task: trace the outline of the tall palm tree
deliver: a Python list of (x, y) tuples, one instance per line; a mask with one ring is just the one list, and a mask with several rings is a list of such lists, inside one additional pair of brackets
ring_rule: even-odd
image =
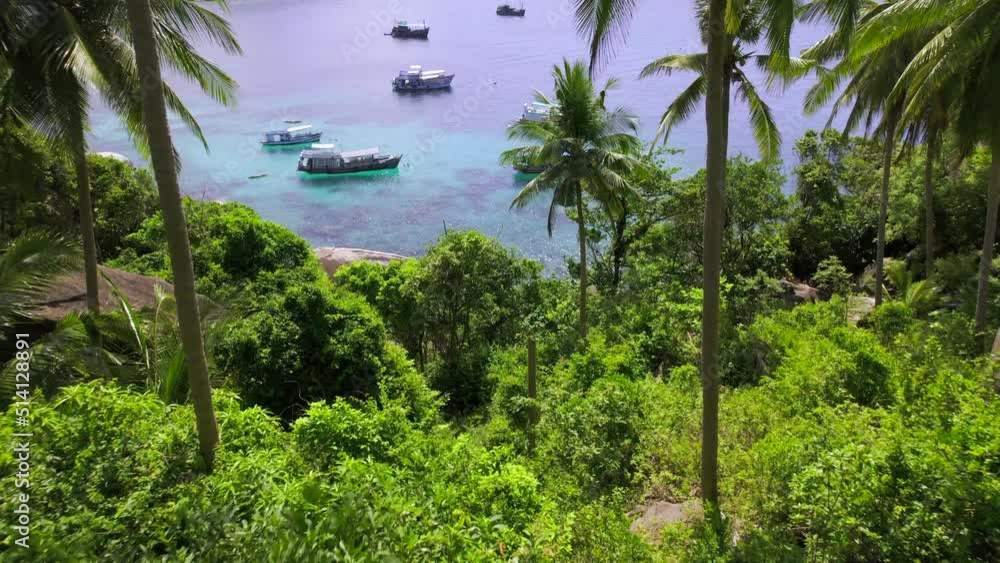
[(604, 105), (604, 94), (616, 85), (611, 79), (598, 94), (583, 62), (571, 63), (564, 59), (562, 67), (554, 65), (555, 97), (553, 101), (541, 93), (536, 93), (537, 100), (555, 108), (545, 122), (521, 121), (510, 128), (509, 138), (528, 141), (534, 144), (505, 151), (500, 158), (506, 164), (531, 163), (548, 167), (527, 184), (511, 203), (513, 208), (522, 208), (546, 192), (553, 192), (548, 217), (548, 230), (551, 237), (558, 207), (575, 207), (578, 228), (580, 271), (579, 324), (581, 339), (587, 337), (587, 254), (584, 195), (589, 195), (613, 214), (621, 214), (619, 192), (630, 189), (626, 177), (642, 163), (635, 155), (641, 149), (641, 141), (636, 137), (637, 119), (623, 108), (607, 111)]
[[(58, 145), (66, 148), (72, 156), (76, 173), (81, 232), (83, 244), (88, 308), (93, 312), (99, 311), (97, 250), (90, 187), (86, 136), (89, 126), (90, 86), (94, 87), (109, 106), (121, 116), (142, 153), (147, 153), (145, 137), (141, 126), (137, 92), (140, 86), (134, 67), (134, 55), (128, 41), (129, 31), (122, 4), (106, 0), (84, 3), (55, 3), (38, 0), (14, 0), (0, 9), (0, 67), (0, 90), (4, 111), (33, 125)], [(173, 2), (156, 2), (157, 44), (172, 68), (182, 76), (198, 83), (207, 94), (223, 104), (230, 104), (234, 99), (235, 83), (218, 67), (197, 53), (188, 39), (204, 38), (233, 53), (239, 53), (239, 47), (224, 19), (192, 0), (181, 0)], [(167, 89), (170, 108), (187, 123), (201, 141), (205, 140), (196, 121), (173, 91)]]
[[(836, 32), (802, 54), (820, 65), (837, 56), (841, 59), (832, 69), (818, 68), (818, 79), (807, 95), (805, 105), (806, 112), (811, 114), (827, 104), (837, 90), (843, 88), (834, 104), (827, 126), (831, 125), (841, 109), (850, 107), (844, 130), (845, 136), (863, 124), (866, 130), (882, 138), (883, 146), (882, 172), (880, 189), (874, 297), (876, 306), (881, 305), (884, 297), (886, 229), (888, 210), (891, 168), (899, 134), (903, 108), (901, 101), (891, 96), (897, 81), (926, 38), (914, 35), (907, 36), (861, 60), (850, 56), (850, 38), (845, 39)], [(868, 5), (858, 21), (860, 26), (891, 7), (892, 2)]]
[[(770, 108), (759, 95), (755, 86), (742, 68), (750, 61), (760, 69), (770, 73), (773, 58), (769, 55), (758, 55), (748, 50), (748, 46), (754, 46), (760, 41), (763, 30), (759, 2), (751, 2), (744, 6), (745, 12), (739, 22), (739, 28), (734, 32), (725, 32), (726, 53), (723, 72), (725, 145), (728, 154), (728, 127), (730, 107), (733, 88), (740, 99), (747, 103), (750, 121), (763, 159), (770, 160), (778, 157), (781, 141), (781, 134), (775, 122)], [(705, 97), (706, 87), (707, 53), (687, 55), (667, 55), (648, 64), (640, 73), (640, 79), (658, 75), (670, 75), (678, 71), (687, 71), (698, 74), (693, 82), (675, 98), (662, 116), (653, 144), (661, 140), (665, 145), (673, 127), (688, 118)], [(699, 0), (696, 5), (702, 41), (707, 44), (710, 39), (708, 22), (707, 1)], [(789, 58), (788, 64), (798, 68), (807, 64), (799, 59)], [(775, 79), (772, 74), (770, 84)]]
[(187, 367), (192, 402), (194, 406), (201, 452), (209, 472), (213, 469), (215, 449), (220, 440), (212, 400), (212, 393), (201, 327), (191, 252), (177, 174), (177, 166), (167, 118), (166, 91), (162, 80), (153, 13), (148, 0), (127, 0), (127, 12), (141, 84), (142, 115), (147, 137), (163, 215), (174, 282), (177, 316)]
[(912, 0), (897, 0), (892, 10), (887, 10), (859, 29), (853, 57), (862, 59), (909, 34), (929, 31), (932, 36), (913, 58), (897, 82), (893, 95), (903, 102), (903, 119), (915, 121), (943, 90), (954, 92), (950, 110), (953, 114), (954, 128), (962, 150), (968, 153), (976, 144), (983, 143), (990, 147), (993, 155), (988, 192), (986, 219), (980, 263), (975, 318), (977, 334), (987, 348), (986, 327), (990, 277), (995, 246), (1000, 195), (1000, 147), (1000, 103), (994, 94), (1000, 86), (1000, 43), (994, 40), (996, 29), (1000, 28), (1000, 0), (965, 0), (950, 2), (931, 2)]
[[(703, 254), (702, 380), (703, 392), (702, 496), (707, 506), (718, 507), (717, 471), (718, 467), (719, 338), (721, 254), (727, 154), (726, 135), (726, 60), (729, 55), (727, 35), (737, 33), (742, 24), (743, 8), (749, 0), (696, 0), (696, 8), (707, 3), (706, 18), (708, 32), (705, 79), (707, 145), (706, 156), (706, 203)], [(767, 27), (762, 32), (763, 42), (771, 55), (770, 70), (777, 75), (792, 74), (790, 51), (791, 31), (797, 16), (830, 20), (841, 36), (848, 36), (854, 29), (861, 6), (868, 0), (816, 0), (805, 5), (795, 0), (760, 0), (760, 14)], [(616, 44), (624, 41), (630, 21), (640, 0), (575, 0), (578, 32), (587, 39), (591, 56), (590, 68), (594, 69), (612, 54)]]

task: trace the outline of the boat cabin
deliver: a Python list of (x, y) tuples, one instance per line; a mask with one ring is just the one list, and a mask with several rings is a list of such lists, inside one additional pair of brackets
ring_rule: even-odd
[(314, 144), (311, 149), (302, 151), (297, 168), (302, 171), (326, 171), (349, 167), (353, 168), (374, 161), (379, 154), (380, 149), (376, 147), (352, 151), (338, 152), (333, 144)]

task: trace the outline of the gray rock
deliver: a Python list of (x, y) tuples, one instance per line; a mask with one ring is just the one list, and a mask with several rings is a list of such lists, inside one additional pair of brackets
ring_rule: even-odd
[(320, 261), (328, 275), (332, 277), (341, 266), (360, 261), (369, 261), (387, 265), (390, 261), (406, 259), (403, 255), (363, 249), (347, 248), (322, 247), (314, 249), (314, 253)]

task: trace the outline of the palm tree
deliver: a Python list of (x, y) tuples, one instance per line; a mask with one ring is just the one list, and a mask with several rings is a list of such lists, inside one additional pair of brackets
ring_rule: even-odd
[[(731, 97), (733, 86), (738, 97), (748, 104), (750, 122), (762, 156), (766, 161), (779, 157), (781, 137), (770, 108), (759, 95), (756, 88), (742, 68), (750, 61), (762, 70), (770, 72), (772, 65), (772, 57), (768, 55), (757, 55), (747, 50), (747, 46), (754, 46), (760, 41), (763, 30), (759, 4), (754, 2), (744, 6), (745, 12), (740, 19), (739, 28), (733, 33), (725, 33), (727, 55), (725, 59), (723, 74), (725, 143), (728, 151), (728, 127)], [(678, 71), (696, 72), (696, 78), (668, 107), (661, 119), (653, 144), (661, 140), (665, 145), (673, 127), (690, 116), (706, 94), (706, 66), (709, 55), (703, 53), (690, 55), (667, 55), (647, 65), (640, 73), (640, 79), (658, 75), (670, 75)], [(707, 44), (710, 39), (708, 22), (707, 3), (699, 0), (697, 7), (702, 41)], [(788, 64), (803, 68), (806, 63), (800, 60), (789, 58)]]
[(556, 108), (545, 122), (521, 121), (510, 128), (508, 137), (535, 143), (506, 151), (500, 157), (505, 164), (531, 163), (548, 167), (527, 184), (512, 202), (512, 208), (522, 208), (546, 192), (553, 192), (548, 217), (548, 230), (551, 237), (558, 207), (575, 207), (575, 217), (578, 227), (580, 271), (579, 324), (581, 339), (587, 337), (587, 254), (584, 195), (590, 196), (613, 214), (621, 214), (620, 199), (615, 196), (620, 192), (631, 189), (625, 177), (642, 164), (635, 155), (642, 146), (636, 135), (637, 119), (621, 107), (609, 112), (604, 105), (604, 94), (616, 85), (611, 79), (598, 94), (583, 63), (564, 60), (562, 67), (554, 66), (555, 99), (551, 100), (541, 93), (536, 93), (537, 100)]
[[(842, 93), (836, 98), (827, 127), (831, 125), (841, 109), (851, 106), (844, 129), (845, 136), (864, 123), (866, 131), (872, 131), (883, 140), (882, 173), (880, 191), (874, 294), (876, 306), (881, 305), (884, 296), (886, 229), (888, 210), (891, 169), (903, 111), (903, 104), (891, 95), (897, 81), (925, 39), (917, 35), (907, 36), (861, 60), (850, 55), (850, 41), (835, 33), (803, 52), (803, 57), (822, 64), (839, 55), (842, 59), (831, 69), (817, 67), (818, 80), (806, 96), (805, 111), (811, 114), (826, 105), (836, 91), (842, 88)], [(858, 20), (860, 26), (892, 6), (891, 2), (869, 6)]]
[(0, 342), (6, 338), (8, 330), (19, 320), (30, 318), (32, 311), (58, 278), (78, 270), (81, 264), (77, 242), (59, 234), (43, 230), (29, 230), (8, 243), (0, 257)]
[(975, 318), (976, 332), (987, 348), (986, 327), (990, 277), (995, 246), (1000, 195), (1000, 147), (1000, 104), (994, 94), (1000, 75), (1000, 43), (983, 39), (993, 37), (1000, 24), (1000, 0), (967, 0), (959, 2), (925, 2), (913, 0), (898, 0), (892, 10), (887, 10), (859, 29), (853, 57), (862, 59), (909, 34), (924, 32), (932, 35), (914, 57), (896, 84), (893, 96), (903, 102), (903, 121), (917, 121), (943, 90), (953, 92), (950, 110), (953, 116), (954, 128), (963, 153), (970, 151), (976, 144), (983, 143), (989, 146), (993, 154), (987, 202), (986, 223), (980, 262)]
[[(721, 254), (727, 154), (726, 135), (726, 61), (729, 55), (728, 35), (737, 33), (742, 24), (743, 8), (749, 0), (695, 0), (699, 9), (707, 3), (705, 22), (708, 31), (705, 76), (707, 146), (706, 155), (706, 206), (704, 226), (703, 262), (702, 375), (703, 396), (702, 497), (707, 506), (718, 508), (717, 472), (718, 468), (719, 338)], [(804, 6), (794, 0), (759, 0), (762, 22), (768, 22), (761, 35), (771, 55), (770, 70), (777, 75), (792, 74), (793, 66), (790, 54), (791, 30), (798, 14), (808, 18), (823, 18), (832, 22), (842, 38), (853, 31), (861, 6), (868, 0), (816, 0)], [(588, 40), (592, 70), (612, 54), (615, 44), (624, 40), (629, 22), (640, 0), (575, 0), (578, 31)]]
[[(8, 4), (0, 13), (2, 39), (0, 43), (0, 74), (4, 111), (33, 125), (52, 141), (68, 150), (72, 156), (76, 173), (88, 306), (92, 313), (98, 311), (98, 250), (96, 245), (88, 166), (86, 157), (90, 87), (94, 86), (109, 106), (121, 116), (141, 152), (147, 153), (145, 137), (139, 124), (140, 110), (136, 93), (140, 86), (134, 68), (134, 55), (127, 40), (129, 33), (123, 7), (117, 1), (59, 4), (37, 0), (18, 0)], [(192, 0), (156, 3), (157, 42), (169, 63), (180, 75), (198, 83), (207, 94), (223, 104), (232, 103), (235, 84), (222, 70), (197, 53), (187, 38), (201, 36), (233, 53), (239, 53), (239, 48), (226, 21)], [(195, 120), (173, 91), (167, 90), (169, 105), (190, 127), (201, 141), (205, 140)]]
[(173, 276), (178, 321), (189, 379), (192, 402), (194, 406), (201, 452), (209, 472), (213, 469), (215, 448), (220, 441), (212, 400), (212, 392), (202, 334), (191, 252), (177, 174), (177, 166), (167, 118), (166, 92), (162, 80), (153, 14), (148, 0), (127, 0), (127, 12), (141, 84), (142, 113), (162, 209)]

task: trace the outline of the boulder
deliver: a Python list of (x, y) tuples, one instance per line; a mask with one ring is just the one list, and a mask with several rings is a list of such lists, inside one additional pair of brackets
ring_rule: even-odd
[(320, 261), (328, 275), (332, 277), (341, 266), (360, 261), (370, 261), (385, 265), (394, 260), (406, 259), (407, 257), (397, 254), (362, 249), (348, 248), (320, 247), (314, 249), (314, 253)]
[(683, 503), (679, 503), (657, 500), (637, 507), (628, 514), (632, 516), (639, 516), (632, 523), (630, 527), (631, 532), (643, 538), (648, 542), (659, 546), (662, 528), (669, 524), (680, 522), (690, 523), (703, 517), (700, 501), (694, 500)]
[[(87, 311), (85, 273), (81, 271), (59, 279), (47, 293), (37, 309), (32, 312), (34, 317), (50, 321), (58, 321), (68, 314), (74, 312), (81, 313)], [(136, 274), (99, 265), (100, 273), (106, 275), (129, 301), (131, 306), (135, 309), (149, 308), (155, 305), (154, 287), (159, 286), (168, 292), (173, 293), (173, 286), (158, 278)], [(99, 289), (98, 294), (101, 310), (105, 311), (117, 309), (116, 299), (107, 280), (99, 274), (98, 283)]]
[(790, 304), (811, 303), (828, 300), (829, 297), (823, 291), (805, 284), (791, 282), (787, 280), (779, 280), (779, 285), (784, 294), (785, 301)]

